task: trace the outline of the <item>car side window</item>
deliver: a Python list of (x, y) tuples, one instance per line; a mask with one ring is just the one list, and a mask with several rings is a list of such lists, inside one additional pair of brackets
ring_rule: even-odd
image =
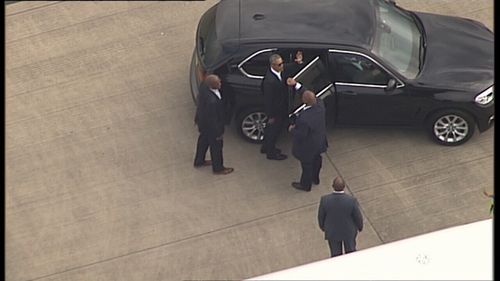
[(273, 52), (274, 51), (266, 51), (268, 52), (263, 52), (253, 57), (241, 66), (244, 71), (250, 75), (259, 76), (265, 76), (266, 73), (269, 67), (269, 58)]
[(336, 82), (363, 84), (376, 85), (386, 85), (391, 77), (379, 66), (367, 58), (356, 54), (340, 53), (333, 53), (334, 69), (334, 78)]
[[(295, 76), (304, 67), (317, 57), (325, 53), (324, 49), (300, 49), (297, 48), (293, 49), (281, 49), (277, 52), (283, 59), (285, 63), (291, 63), (292, 67), (285, 68), (286, 73), (291, 76)], [(294, 64), (298, 50), (299, 51), (302, 52), (303, 64)]]

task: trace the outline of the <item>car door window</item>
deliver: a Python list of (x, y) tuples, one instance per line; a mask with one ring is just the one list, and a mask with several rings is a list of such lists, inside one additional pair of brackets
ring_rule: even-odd
[[(265, 75), (270, 66), (269, 63), (269, 57), (273, 54), (278, 54), (282, 57), (285, 64), (294, 63), (296, 54), (299, 49), (284, 48), (282, 49), (273, 48), (271, 49), (266, 49), (258, 51), (253, 53), (247, 57), (239, 64), (239, 68), (242, 73), (246, 76), (250, 78), (258, 78), (262, 79)], [(303, 66), (307, 64), (320, 54), (321, 50), (307, 49), (300, 49), (303, 53)], [(303, 67), (299, 65), (293, 68), (289, 74), (294, 75)]]
[(269, 67), (269, 58), (276, 49), (268, 50), (257, 53), (252, 54), (248, 60), (248, 57), (240, 67), (240, 69), (244, 74), (253, 78), (263, 78), (265, 75)]
[(369, 59), (360, 55), (345, 53), (333, 53), (334, 75), (335, 82), (374, 85), (386, 85), (391, 77), (391, 76), (375, 63)]
[[(303, 88), (313, 91), (318, 97), (323, 99), (327, 96), (331, 95), (334, 88), (332, 87), (333, 85), (329, 79), (327, 70), (325, 64), (321, 58), (318, 56), (312, 60), (300, 71), (293, 78), (302, 85)], [(300, 95), (295, 94), (290, 100), (291, 112), (298, 112), (304, 107)]]

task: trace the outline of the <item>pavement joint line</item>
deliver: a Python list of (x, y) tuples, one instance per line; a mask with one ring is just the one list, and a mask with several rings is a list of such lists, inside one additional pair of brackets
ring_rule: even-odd
[[(381, 243), (383, 244), (385, 243), (384, 241), (377, 230), (374, 225), (364, 211), (363, 205), (362, 207), (360, 204), (360, 208), (365, 220), (368, 221), (374, 232), (377, 236)], [(326, 156), (328, 160), (333, 167), (334, 169), (337, 173), (339, 175), (343, 178), (343, 177), (340, 171), (336, 166), (333, 161), (330, 155), (326, 154)], [(354, 192), (350, 189), (348, 184), (346, 182), (346, 186), (349, 191), (353, 196), (354, 194)]]
[[(6, 72), (11, 72), (22, 68), (26, 68), (34, 65), (37, 66), (43, 63), (48, 63), (54, 60), (71, 55), (83, 53), (83, 56), (78, 57), (74, 56), (78, 59), (80, 59), (85, 63), (85, 54), (95, 55), (96, 52), (101, 51), (127, 51), (128, 46), (118, 50), (111, 48), (108, 49), (104, 47), (112, 46), (118, 42), (129, 42), (135, 40), (141, 40), (141, 36), (146, 36), (150, 34), (154, 33), (154, 31), (150, 32), (140, 33), (127, 37), (132, 39), (125, 40), (121, 38), (111, 41), (102, 45), (95, 45), (91, 47), (86, 48), (58, 55), (41, 59), (34, 62), (18, 65), (14, 67), (10, 68), (5, 68)], [(42, 67), (37, 67), (42, 71), (45, 69)], [(36, 90), (44, 89), (46, 87), (41, 87)], [(14, 96), (15, 96), (27, 93), (23, 92)], [(153, 58), (157, 58), (164, 55), (161, 55)], [(57, 72), (56, 70), (51, 72)], [(60, 83), (65, 83), (64, 81)], [(91, 74), (88, 75), (91, 76)]]
[[(110, 126), (113, 124), (117, 124), (126, 123), (131, 120), (150, 114), (154, 114), (159, 112), (163, 112), (167, 110), (167, 109), (171, 109), (173, 108), (169, 105), (166, 107), (160, 108), (139, 114), (131, 116), (128, 116), (124, 121), (105, 123), (107, 124), (95, 127), (91, 127), (90, 129), (94, 129), (102, 127)], [(58, 139), (66, 137), (72, 133), (65, 133), (49, 139), (44, 139), (39, 142), (31, 143), (30, 143), (23, 145), (24, 149), (26, 147), (43, 144), (44, 143), (51, 142)], [(11, 152), (13, 148), (6, 148), (5, 151), (7, 152)], [(185, 106), (179, 105), (175, 105), (175, 107), (180, 108)]]
[[(90, 128), (90, 129), (94, 129), (111, 126), (114, 124), (118, 124), (125, 123), (138, 117), (141, 117), (148, 114), (155, 114), (160, 112), (160, 113), (165, 111), (165, 109), (170, 109), (170, 107), (165, 107), (167, 108), (162, 108), (154, 110), (149, 111), (142, 114), (127, 117), (124, 121), (106, 123), (106, 124), (99, 126)], [(66, 136), (71, 135), (71, 133), (67, 133), (55, 137), (50, 139), (45, 139), (35, 143), (29, 143), (24, 145), (23, 148), (39, 145), (41, 145), (48, 142), (51, 142), (58, 139), (68, 137)], [(83, 143), (84, 143), (88, 141), (95, 140), (102, 136), (97, 136), (99, 137), (93, 137), (85, 139), (84, 139)], [(9, 148), (4, 151), (8, 152), (12, 152), (12, 148)], [(82, 139), (80, 138), (78, 143), (79, 145)], [(184, 107), (182, 106), (176, 105), (178, 106), (176, 107)], [(23, 156), (26, 154), (22, 154), (19, 156)]]
[[(59, 86), (70, 84), (81, 80), (81, 77), (77, 77), (77, 78), (64, 81), (37, 88), (33, 90), (29, 90), (16, 94), (5, 97), (8, 99), (33, 93), (40, 92), (49, 88)], [(94, 76), (98, 76), (102, 74), (106, 75), (109, 73), (116, 73), (108, 70), (103, 70), (91, 74), (87, 74), (88, 77), (94, 78)], [(146, 62), (154, 62), (163, 57), (168, 56), (168, 54), (161, 54), (161, 55), (153, 57)], [(38, 62), (42, 62), (48, 60), (52, 60), (61, 57), (66, 56), (67, 55), (63, 55), (46, 59)], [(19, 68), (28, 66), (35, 63), (31, 63), (24, 65), (20, 66), (10, 69), (11, 71)], [(129, 64), (119, 65), (123, 68), (126, 66), (129, 66)], [(132, 65), (135, 63), (129, 63)], [(7, 73), (9, 70), (7, 68)], [(122, 70), (118, 70), (118, 72)], [(119, 41), (121, 40), (116, 40)]]
[[(139, 173), (141, 174), (136, 174), (125, 177), (122, 178), (122, 182), (123, 181), (135, 178), (141, 176), (156, 172), (160, 170), (164, 169), (164, 167), (158, 167), (160, 168), (155, 168), (145, 172)], [(7, 205), (5, 209), (6, 211), (14, 208), (24, 207), (24, 205), (32, 204), (38, 202), (38, 201), (47, 200), (47, 198), (43, 198), (45, 199), (40, 199), (38, 200), (25, 203), (21, 203), (16, 205), (8, 206)], [(90, 192), (96, 189), (100, 186), (102, 185), (106, 185), (117, 181), (113, 179), (113, 180), (106, 181), (103, 183), (97, 183), (88, 187), (86, 191)], [(63, 197), (58, 200), (55, 201), (58, 202), (66, 200), (66, 199), (67, 198), (63, 196), (67, 196), (71, 197), (71, 193), (69, 192), (65, 192), (67, 193), (58, 194), (50, 198), (54, 198)], [(48, 205), (52, 204), (54, 202), (49, 202), (45, 204)], [(120, 207), (124, 205), (118, 205), (115, 207)], [(107, 208), (104, 210), (108, 210), (112, 208)]]
[[(166, 168), (162, 166), (160, 166), (162, 167), (157, 167), (144, 172), (127, 176), (122, 178), (122, 180), (128, 180), (153, 173)], [(102, 183), (96, 183), (87, 187), (87, 191), (90, 191), (102, 185), (106, 185), (116, 181), (115, 179), (111, 179), (113, 180), (105, 181)], [(31, 202), (23, 203), (15, 205), (6, 206), (5, 210), (9, 210), (13, 208), (17, 208), (21, 207), (25, 205), (34, 203), (33, 201)], [(83, 141), (85, 142), (90, 142), (100, 137), (93, 136), (88, 138)], [(33, 144), (29, 144), (26, 146), (31, 146), (39, 144), (43, 144), (45, 142), (49, 142), (55, 139), (51, 139), (49, 140), (43, 140), (42, 142)], [(57, 194), (57, 197), (63, 196), (61, 200), (65, 200), (64, 196), (67, 196), (70, 193), (63, 193), (61, 194)], [(111, 126), (114, 123), (113, 122), (97, 127), (93, 127), (95, 128)], [(153, 111), (147, 113), (153, 113), (161, 110), (157, 110)], [(129, 117), (122, 122), (130, 119), (134, 117)], [(47, 198), (43, 199), (46, 200)], [(63, 137), (65, 136), (60, 136)], [(61, 137), (56, 137), (59, 138)]]
[[(395, 166), (390, 166), (373, 170), (372, 170), (369, 172), (363, 174), (359, 174), (355, 176), (351, 177), (351, 180), (364, 177), (369, 175), (374, 174), (378, 172), (383, 171), (394, 168), (398, 168), (402, 166), (400, 165), (393, 165)], [(409, 166), (412, 164), (416, 162), (419, 162), (419, 160), (415, 160), (413, 161), (405, 163), (410, 165), (406, 165), (404, 166)], [(457, 166), (455, 165), (451, 165), (446, 167), (447, 168)], [(442, 168), (437, 168), (439, 169), (433, 171), (438, 171), (444, 169)], [(480, 158), (470, 159), (469, 161), (472, 161)], [(427, 174), (429, 172), (424, 172), (424, 174)], [(468, 163), (468, 161), (464, 162), (462, 163)], [(359, 189), (361, 190), (365, 190), (366, 188), (364, 189)], [(408, 179), (406, 178), (408, 177), (404, 178), (402, 179)]]
[(159, 82), (155, 83), (143, 86), (143, 87), (131, 89), (107, 96), (101, 97), (76, 104), (72, 106), (65, 107), (61, 109), (46, 112), (38, 117), (30, 117), (28, 118), (15, 120), (8, 123), (6, 121), (5, 126), (6, 128), (13, 125), (19, 125), (17, 124), (29, 121), (38, 120), (45, 118), (49, 116), (57, 114), (80, 107), (80, 106), (84, 106), (104, 100), (110, 98), (114, 98), (125, 95), (128, 95), (134, 92), (142, 90), (156, 87), (164, 83), (164, 80)]
[[(364, 150), (375, 147), (376, 146), (380, 144), (378, 143), (372, 143), (374, 144), (369, 144), (355, 149), (347, 150), (346, 150), (335, 155), (336, 156), (342, 156), (347, 155), (354, 152), (358, 152)], [(396, 128), (392, 128), (392, 129), (400, 131), (406, 131), (411, 132), (411, 133), (416, 135), (417, 134), (421, 131), (419, 127), (414, 127), (416, 128), (410, 127), (394, 127)], [(408, 149), (408, 147), (414, 147), (414, 144), (408, 144), (407, 146), (403, 146), (397, 151), (400, 151)], [(385, 153), (381, 152), (378, 154), (372, 154), (376, 156), (380, 154), (384, 154)], [(347, 129), (352, 129), (355, 127), (344, 127)], [(393, 143), (399, 143), (395, 141), (394, 141)], [(391, 131), (393, 130), (388, 130)]]
[[(411, 186), (406, 186), (405, 188), (395, 191), (395, 194), (399, 194), (403, 192), (406, 192), (416, 187), (418, 187), (418, 185), (409, 185)], [(436, 184), (445, 182), (449, 179), (445, 178), (444, 179), (440, 179), (438, 180), (432, 181), (426, 184)], [(371, 198), (364, 201), (368, 203), (381, 199), (378, 197), (373, 197)]]
[[(335, 155), (336, 156), (342, 156), (347, 155), (351, 153), (354, 153), (369, 149), (377, 146), (380, 143), (375, 143), (366, 146), (357, 148), (358, 149), (353, 149), (348, 151), (344, 151)], [(408, 146), (403, 146), (397, 150), (390, 150), (395, 152), (400, 151), (405, 151), (409, 148), (407, 147), (412, 147), (415, 145), (411, 144), (406, 145)], [(372, 153), (373, 156), (377, 156), (382, 154), (386, 154), (383, 152), (379, 152), (381, 153)], [(411, 130), (416, 133), (418, 132), (418, 129), (414, 130)], [(400, 129), (404, 129), (406, 128), (402, 128)]]
[(301, 209), (305, 209), (315, 205), (319, 205), (319, 202), (312, 203), (308, 203), (308, 204), (293, 208), (257, 218), (224, 227), (202, 233), (194, 235), (184, 238), (172, 241), (158, 245), (142, 249), (121, 255), (105, 259), (100, 261), (94, 262), (88, 264), (77, 266), (59, 272), (53, 273), (27, 280), (28, 281), (32, 281), (39, 280), (50, 277), (85, 268), (99, 264), (108, 262), (122, 258), (146, 252), (167, 246), (188, 241), (219, 232), (229, 230), (229, 229), (248, 224), (267, 219), (284, 214), (293, 212)]
[(391, 184), (409, 179), (413, 177), (424, 176), (431, 173), (458, 166), (462, 166), (464, 164), (482, 160), (485, 159), (489, 158), (493, 155), (487, 155), (480, 157), (450, 165), (445, 167), (431, 170), (420, 174), (416, 174), (391, 181), (376, 185), (360, 189), (358, 192), (363, 191), (370, 189), (378, 188), (385, 185)]
[[(46, 5), (36, 7), (21, 11), (10, 14), (6, 14), (5, 17), (7, 17), (24, 13), (44, 8), (65, 2), (66, 1), (57, 1), (53, 3), (49, 3)], [(12, 4), (16, 4), (17, 2), (15, 3), (9, 3)], [(22, 1), (17, 1), (20, 2)]]
[[(123, 13), (127, 13), (131, 11), (143, 8), (149, 7), (155, 4), (160, 3), (155, 1), (154, 2), (147, 5), (142, 6), (124, 10), (116, 12), (111, 14), (105, 15), (100, 17), (92, 18), (79, 22), (53, 29), (45, 31), (39, 33), (9, 41), (5, 42), (5, 45), (29, 38), (41, 35), (47, 33), (73, 27), (82, 24), (102, 19), (108, 17), (117, 15)], [(62, 3), (68, 1), (59, 1), (58, 3), (50, 4), (52, 5)], [(50, 5), (47, 5), (43, 7), (46, 7)]]
[[(387, 218), (395, 216), (400, 215), (403, 213), (407, 212), (411, 209), (418, 209), (419, 206), (423, 206), (421, 202), (416, 202), (412, 204), (405, 204), (405, 209), (401, 213), (401, 209), (398, 209), (391, 212), (388, 212), (380, 216), (374, 218), (375, 221), (381, 220)], [(439, 195), (430, 200), (424, 202), (423, 205), (431, 203), (432, 204), (435, 202), (440, 202), (444, 199), (445, 199), (449, 198), (444, 194), (443, 195)], [(444, 211), (439, 212), (438, 214), (445, 213), (451, 210), (463, 209), (462, 208), (461, 206), (454, 209), (449, 209), (449, 208)], [(416, 223), (416, 220), (412, 222)]]
[(379, 144), (377, 143), (372, 143), (374, 144), (370, 144), (365, 146), (350, 150), (344, 151), (338, 154), (336, 154), (336, 156), (340, 156), (348, 154), (362, 150), (365, 150), (371, 147), (373, 147)]
[[(6, 96), (6, 99), (8, 99), (26, 95), (38, 92), (42, 92), (42, 91), (52, 87), (61, 86), (65, 86), (66, 84), (70, 84), (76, 81), (80, 81), (82, 77), (78, 77), (78, 78), (73, 79), (53, 84), (47, 86), (39, 87), (33, 90), (30, 90), (16, 94)], [(97, 76), (105, 72), (103, 71), (102, 71), (98, 73), (89, 74), (88, 77)], [(23, 67), (27, 65), (24, 65), (20, 67)]]
[[(355, 176), (354, 176), (350, 179), (355, 179), (357, 178), (366, 176), (372, 174), (376, 172), (393, 168), (397, 168), (401, 166), (399, 165), (395, 165), (391, 166), (387, 166), (383, 169), (379, 169), (373, 170), (369, 172), (363, 174), (359, 174)], [(413, 159), (413, 161), (407, 163), (407, 164), (411, 164), (415, 162), (418, 162), (426, 160), (428, 160), (424, 158), (419, 158)], [(453, 153), (453, 151), (448, 152), (451, 153)], [(432, 158), (432, 156), (429, 157)], [(467, 163), (466, 161), (465, 163)]]
[[(463, 210), (463, 206), (457, 206), (453, 208), (442, 209), (436, 213), (435, 217), (438, 218), (442, 214), (448, 214), (454, 211), (459, 210)], [(386, 215), (375, 218), (377, 219), (375, 220), (386, 221), (388, 220), (386, 218), (392, 217), (396, 215), (402, 213), (393, 213)], [(412, 223), (417, 224), (421, 222), (426, 222), (427, 218), (422, 218), (418, 219), (418, 218), (414, 221), (412, 221)], [(465, 193), (463, 193), (468, 195), (469, 193), (473, 194), (477, 194), (477, 192), (475, 191), (469, 191)], [(397, 238), (394, 240), (390, 240), (393, 241), (397, 241), (405, 238)], [(463, 224), (459, 222), (454, 224), (454, 225), (461, 224)], [(445, 225), (444, 227), (440, 227), (440, 229), (447, 228)], [(405, 212), (409, 212), (409, 210), (405, 210)], [(415, 236), (410, 236), (413, 237)]]

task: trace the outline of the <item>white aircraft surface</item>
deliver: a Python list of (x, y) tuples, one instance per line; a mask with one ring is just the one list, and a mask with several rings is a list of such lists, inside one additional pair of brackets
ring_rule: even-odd
[(248, 280), (493, 280), (493, 218), (487, 220), (449, 228), (386, 244), (358, 251), (348, 254), (252, 278)]

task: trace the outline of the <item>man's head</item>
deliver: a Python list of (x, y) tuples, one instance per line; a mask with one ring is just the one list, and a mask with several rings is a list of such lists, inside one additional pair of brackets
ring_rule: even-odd
[(339, 176), (338, 176), (334, 179), (332, 187), (336, 191), (343, 191), (345, 187), (345, 183), (343, 179)]
[(279, 72), (283, 71), (283, 60), (281, 56), (277, 54), (274, 54), (270, 56), (269, 61), (271, 66), (275, 71)]
[(313, 91), (307, 90), (303, 92), (302, 99), (302, 100), (306, 105), (311, 106), (315, 104), (316, 104), (317, 100), (316, 101), (316, 96)]
[(220, 78), (216, 75), (215, 74), (211, 74), (206, 77), (206, 82), (209, 88), (214, 89), (220, 89), (221, 87), (221, 82)]

